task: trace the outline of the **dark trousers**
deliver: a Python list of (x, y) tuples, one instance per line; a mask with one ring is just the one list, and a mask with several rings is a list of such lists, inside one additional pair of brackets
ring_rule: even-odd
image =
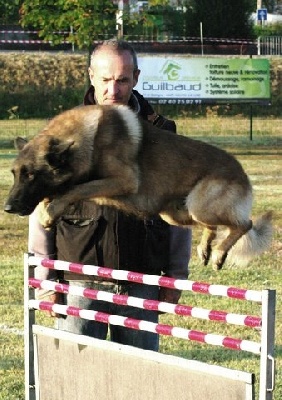
[[(129, 345), (148, 350), (158, 351), (159, 347), (159, 336), (155, 333), (127, 328), (116, 325), (112, 325), (108, 326), (108, 324), (71, 316), (58, 319), (58, 327), (59, 329), (100, 339), (106, 339), (109, 331), (110, 339), (114, 342)], [(78, 307), (84, 309), (97, 311), (113, 315), (117, 315), (151, 322), (158, 323), (158, 312), (143, 309), (130, 306), (124, 306), (98, 300), (94, 300), (67, 294), (65, 305)], [(86, 287), (96, 290), (100, 290), (117, 293), (117, 289), (120, 294), (147, 299), (158, 300), (159, 286), (153, 286), (127, 282), (121, 285), (104, 285), (100, 283), (77, 281), (70, 281), (69, 284), (72, 285)]]

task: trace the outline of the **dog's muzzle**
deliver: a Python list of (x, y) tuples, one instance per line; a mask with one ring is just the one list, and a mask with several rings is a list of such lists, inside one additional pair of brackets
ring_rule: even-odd
[(4, 207), (4, 211), (11, 214), (18, 214), (20, 216), (25, 216), (31, 214), (33, 210), (31, 209), (24, 209), (20, 210), (16, 207), (12, 206), (11, 204), (7, 203)]
[(16, 211), (14, 211), (12, 206), (8, 204), (7, 203), (4, 207), (4, 211), (9, 213), (13, 213)]

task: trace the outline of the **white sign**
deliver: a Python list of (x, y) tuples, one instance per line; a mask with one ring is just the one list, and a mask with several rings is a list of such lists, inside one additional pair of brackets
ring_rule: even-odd
[(269, 61), (265, 59), (239, 58), (190, 58), (183, 56), (172, 56), (142, 55), (138, 57), (141, 71), (138, 84), (135, 88), (146, 98), (161, 104), (186, 104), (209, 103), (222, 100), (247, 101), (253, 102), (263, 100), (270, 99)]

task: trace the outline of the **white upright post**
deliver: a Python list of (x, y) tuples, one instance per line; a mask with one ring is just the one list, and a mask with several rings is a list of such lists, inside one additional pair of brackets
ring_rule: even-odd
[(262, 290), (262, 319), (261, 342), (260, 378), (259, 400), (272, 400), (273, 396), (275, 377), (274, 349), (275, 327), (275, 318), (276, 296), (276, 290)]
[(24, 257), (24, 344), (25, 366), (25, 400), (35, 400), (35, 389), (34, 366), (34, 352), (33, 339), (32, 326), (35, 322), (35, 311), (29, 309), (29, 300), (34, 290), (29, 287), (28, 281), (30, 277), (33, 277), (34, 273), (34, 267), (29, 266), (29, 254), (25, 254)]

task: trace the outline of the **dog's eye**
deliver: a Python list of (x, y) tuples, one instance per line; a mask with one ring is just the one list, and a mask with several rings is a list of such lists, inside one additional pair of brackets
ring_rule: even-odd
[(26, 167), (22, 167), (21, 172), (21, 176), (25, 178), (23, 179), (28, 179), (30, 181), (34, 179), (34, 173), (28, 170)]

